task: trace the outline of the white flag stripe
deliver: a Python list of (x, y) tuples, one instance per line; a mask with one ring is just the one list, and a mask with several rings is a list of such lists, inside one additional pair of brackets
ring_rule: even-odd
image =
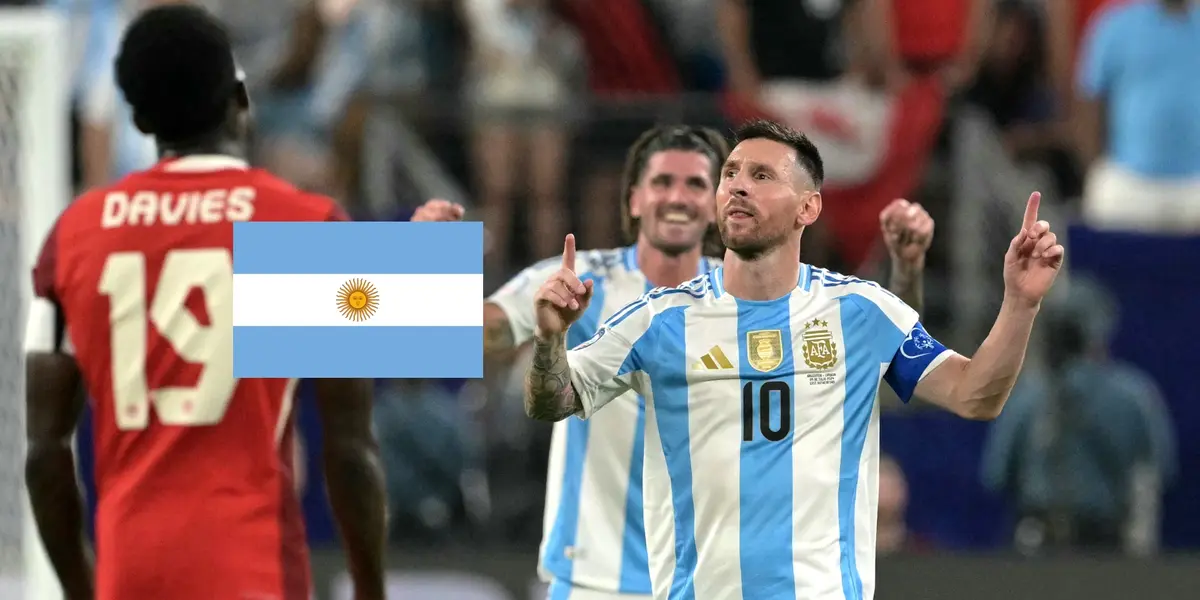
[[(233, 290), (233, 326), (482, 326), (483, 278), (482, 274), (390, 274), (382, 275), (360, 274), (335, 275), (253, 274), (235, 274)], [(362, 279), (374, 286), (378, 294), (378, 309), (369, 319), (359, 322), (350, 321), (338, 311), (338, 290), (350, 279)]]

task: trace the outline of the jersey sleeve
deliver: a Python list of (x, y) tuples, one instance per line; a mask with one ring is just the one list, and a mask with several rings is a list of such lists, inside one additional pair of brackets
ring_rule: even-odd
[(501, 309), (508, 321), (515, 346), (520, 346), (532, 338), (535, 326), (533, 307), (535, 293), (540, 287), (561, 265), (561, 258), (551, 258), (528, 267), (507, 282), (486, 300)]
[(913, 324), (892, 359), (890, 365), (885, 374), (885, 380), (905, 404), (910, 400), (918, 383), (951, 355), (953, 351), (948, 349), (940, 342), (927, 333), (920, 321)]
[(592, 337), (568, 352), (568, 361), (571, 371), (571, 382), (583, 408), (580, 417), (586, 419), (617, 397), (632, 389), (642, 393), (637, 384), (637, 373), (642, 370), (641, 360), (634, 350), (636, 342), (648, 333), (653, 323), (653, 312), (649, 307), (648, 295), (642, 297), (613, 314), (596, 332)]
[(37, 257), (32, 273), (33, 296), (27, 318), (24, 347), (26, 352), (40, 352), (73, 354), (67, 333), (66, 322), (57, 287), (57, 222), (47, 237)]
[(328, 222), (340, 222), (351, 221), (351, 219), (341, 205), (332, 199), (328, 199), (331, 206), (330, 207), (324, 220)]
[(880, 362), (888, 365), (883, 378), (905, 404), (910, 400), (917, 385), (924, 377), (951, 355), (952, 351), (928, 334), (920, 322), (918, 313), (896, 296), (878, 284), (866, 282), (855, 282), (855, 301), (868, 316), (865, 331), (870, 332), (872, 353)]

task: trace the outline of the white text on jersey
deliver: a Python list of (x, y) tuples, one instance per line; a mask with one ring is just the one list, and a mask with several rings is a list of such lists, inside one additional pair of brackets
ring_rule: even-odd
[(105, 229), (127, 226), (176, 225), (212, 224), (224, 222), (247, 221), (253, 216), (256, 191), (253, 187), (241, 186), (230, 189), (211, 189), (203, 191), (171, 192), (137, 191), (132, 194), (122, 191), (111, 191), (105, 197), (101, 225)]

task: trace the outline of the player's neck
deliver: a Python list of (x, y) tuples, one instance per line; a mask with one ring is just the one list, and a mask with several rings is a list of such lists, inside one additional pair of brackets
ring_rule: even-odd
[(159, 157), (163, 159), (200, 155), (217, 155), (240, 156), (241, 152), (237, 144), (226, 136), (218, 134), (187, 140), (167, 143), (159, 142), (158, 147)]
[(753, 259), (746, 259), (731, 250), (727, 250), (724, 262), (723, 279), (725, 291), (736, 298), (754, 301), (770, 301), (786, 296), (798, 285), (800, 267), (798, 247), (789, 242), (773, 249)]
[(698, 273), (702, 247), (698, 246), (682, 254), (670, 255), (654, 247), (645, 240), (639, 240), (637, 251), (637, 263), (639, 268), (653, 286), (675, 287), (696, 277)]

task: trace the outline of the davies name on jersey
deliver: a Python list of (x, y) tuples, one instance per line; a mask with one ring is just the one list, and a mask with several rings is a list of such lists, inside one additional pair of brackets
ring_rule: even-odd
[(217, 188), (200, 191), (167, 192), (155, 191), (136, 191), (131, 195), (124, 191), (111, 191), (105, 195), (101, 224), (102, 228), (109, 229), (126, 226), (181, 225), (210, 224), (251, 220), (254, 214), (255, 188), (246, 185), (226, 189)]

